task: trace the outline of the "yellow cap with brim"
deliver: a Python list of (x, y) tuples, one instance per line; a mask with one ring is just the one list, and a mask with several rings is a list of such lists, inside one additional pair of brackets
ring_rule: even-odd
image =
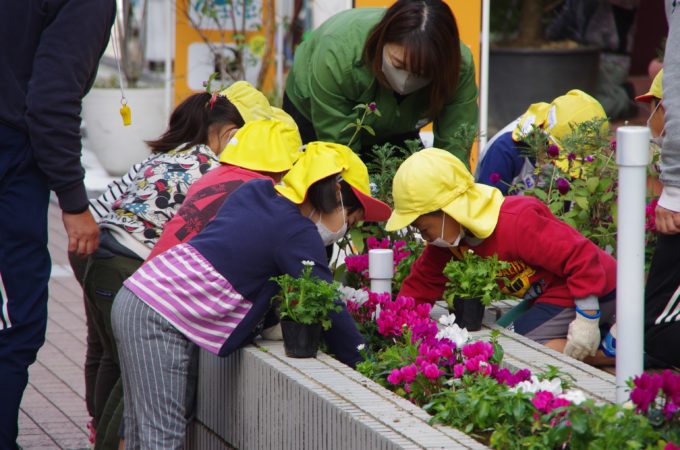
[(256, 120), (247, 123), (239, 129), (226, 145), (219, 158), (220, 162), (230, 164), (252, 170), (278, 173), (288, 171), (301, 154), (300, 150), (302, 143), (297, 127), (277, 120)]
[(305, 199), (309, 188), (315, 183), (332, 175), (337, 174), (348, 183), (364, 208), (364, 220), (371, 222), (386, 221), (392, 211), (388, 205), (370, 196), (369, 178), (367, 168), (361, 160), (349, 147), (339, 144), (317, 141), (307, 144), (304, 152), (292, 168), (283, 178), (281, 184), (275, 187), (279, 193), (296, 204), (301, 204)]
[(649, 103), (655, 98), (661, 100), (663, 99), (663, 85), (662, 81), (663, 75), (663, 69), (661, 69), (652, 82), (652, 83), (648, 92), (642, 95), (635, 97), (635, 101)]
[[(521, 117), (517, 126), (513, 131), (513, 139), (520, 142), (522, 137), (529, 133), (534, 125), (543, 129), (548, 135), (551, 141), (562, 148), (561, 141), (564, 137), (572, 133), (572, 125), (596, 119), (607, 119), (606, 113), (601, 105), (596, 99), (582, 91), (575, 89), (553, 100), (550, 104), (542, 103), (533, 104)], [(608, 123), (604, 123), (608, 128)]]
[(233, 84), (221, 92), (220, 95), (224, 95), (236, 107), (244, 121), (246, 123), (256, 120), (271, 119), (275, 119), (286, 123), (297, 128), (296, 124), (292, 117), (282, 110), (271, 106), (265, 95), (246, 81), (238, 81)]
[(485, 238), (492, 234), (497, 223), (501, 206), (504, 200), (502, 193), (494, 187), (475, 183), (472, 175), (460, 160), (447, 151), (435, 148), (428, 148), (415, 153), (404, 161), (397, 171), (393, 183), (394, 210), (385, 227), (387, 231), (399, 230), (409, 225), (423, 214), (442, 210), (478, 238)]

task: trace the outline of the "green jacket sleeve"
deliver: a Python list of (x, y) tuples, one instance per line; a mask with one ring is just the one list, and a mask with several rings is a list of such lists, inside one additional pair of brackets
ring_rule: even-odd
[[(309, 67), (311, 74), (310, 81), (311, 113), (311, 119), (319, 140), (325, 140), (347, 145), (354, 131), (354, 127), (343, 131), (347, 124), (355, 120), (356, 113), (353, 109), (356, 105), (356, 101), (350, 100), (358, 97), (353, 90), (359, 88), (353, 71), (360, 69), (345, 61), (351, 61), (351, 57), (343, 54), (343, 49), (331, 42), (321, 43), (317, 49)], [(355, 139), (351, 147), (356, 151), (361, 148), (360, 139)]]
[(461, 68), (457, 90), (452, 98), (446, 103), (440, 116), (434, 123), (434, 146), (451, 152), (468, 166), (471, 146), (478, 129), (478, 106), (477, 102), (478, 92), (475, 77), (474, 62), (469, 48), (461, 43)]

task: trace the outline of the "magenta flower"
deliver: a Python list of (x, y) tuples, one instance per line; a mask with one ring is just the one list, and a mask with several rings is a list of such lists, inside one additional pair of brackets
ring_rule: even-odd
[(671, 401), (668, 401), (665, 405), (663, 409), (663, 413), (665, 416), (667, 420), (671, 420), (675, 414), (678, 410), (678, 405)]
[(591, 163), (595, 160), (594, 159), (593, 155), (588, 155), (585, 157), (585, 161), (589, 163)]
[(402, 375), (399, 369), (393, 369), (389, 375), (388, 374), (387, 381), (390, 383), (395, 385), (400, 384), (403, 380)]
[(564, 178), (559, 178), (556, 183), (557, 188), (560, 194), (563, 195), (567, 194), (570, 190), (570, 185), (569, 181)]
[(617, 142), (618, 141), (614, 140), (610, 143), (610, 148), (614, 151), (618, 150), (617, 149)]
[(372, 111), (375, 111), (377, 108), (377, 106), (375, 102), (371, 102), (368, 104), (368, 108)]
[(680, 446), (677, 445), (670, 441), (665, 445), (663, 450), (680, 450)]
[(415, 380), (418, 370), (417, 372), (417, 367), (413, 364), (400, 368), (401, 376), (402, 378), (405, 383), (411, 383)]
[(463, 364), (455, 364), (453, 370), (454, 376), (455, 378), (459, 378), (462, 377), (465, 372), (465, 365)]
[(482, 361), (488, 361), (493, 354), (493, 346), (489, 342), (481, 341), (477, 341), (466, 345), (462, 347), (461, 351), (464, 357), (468, 358), (472, 358), (480, 356)]
[(440, 370), (437, 366), (436, 364), (426, 364), (423, 368), (422, 372), (425, 377), (431, 380), (433, 380), (437, 378), (441, 375), (441, 371)]
[(548, 148), (547, 152), (549, 157), (554, 158), (558, 157), (559, 155), (559, 148), (557, 145), (553, 144), (551, 144)]
[(501, 176), (498, 172), (494, 172), (489, 175), (489, 181), (494, 185), (495, 185), (501, 180)]
[(664, 370), (661, 375), (662, 381), (662, 388), (663, 392), (668, 398), (672, 402), (676, 405), (680, 405), (680, 375), (677, 374), (670, 370)]
[(575, 160), (577, 156), (576, 155), (576, 154), (572, 152), (568, 154), (567, 157), (568, 160), (571, 161)]
[(658, 374), (654, 374), (644, 373), (633, 380), (635, 387), (632, 391), (630, 397), (631, 401), (636, 405), (636, 410), (639, 412), (647, 412), (650, 406), (655, 400), (658, 394), (662, 384), (662, 377)]
[(535, 396), (531, 400), (532, 404), (536, 407), (536, 409), (543, 413), (547, 413), (550, 405), (554, 398), (553, 393), (546, 391), (539, 391), (535, 393)]

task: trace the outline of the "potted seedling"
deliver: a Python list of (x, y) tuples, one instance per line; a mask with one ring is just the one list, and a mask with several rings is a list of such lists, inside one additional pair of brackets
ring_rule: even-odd
[(331, 327), (330, 312), (340, 312), (341, 308), (335, 301), (339, 298), (338, 284), (324, 281), (311, 274), (315, 262), (309, 261), (302, 261), (304, 267), (299, 277), (294, 277), (288, 274), (271, 278), (281, 287), (280, 293), (272, 300), (279, 305), (281, 322), (285, 353), (288, 357), (303, 358), (316, 357), (322, 330), (327, 330)]
[(497, 281), (502, 270), (508, 267), (508, 263), (498, 260), (497, 256), (483, 257), (474, 253), (473, 250), (466, 250), (460, 260), (451, 260), (444, 269), (444, 274), (448, 279), (443, 296), (447, 303), (449, 311), (455, 314), (456, 318), (455, 323), (469, 331), (480, 331), (485, 308), (493, 301), (499, 299), (503, 296)]

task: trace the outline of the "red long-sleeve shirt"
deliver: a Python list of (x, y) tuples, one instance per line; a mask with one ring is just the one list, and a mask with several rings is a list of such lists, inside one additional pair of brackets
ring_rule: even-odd
[[(572, 227), (556, 218), (544, 204), (535, 198), (526, 196), (512, 196), (506, 198), (500, 210), (499, 219), (494, 232), (480, 244), (470, 248), (482, 257), (497, 254), (499, 259), (510, 263), (511, 267), (502, 274), (510, 280), (503, 288), (503, 292), (508, 295), (566, 307), (574, 307), (574, 300), (594, 295), (600, 298), (616, 288), (616, 261), (612, 256), (602, 250)], [(400, 295), (413, 297), (420, 302), (432, 302), (441, 298), (447, 279), (442, 273), (445, 265), (455, 256), (449, 249), (428, 245), (423, 253), (414, 264), (400, 291)]]

